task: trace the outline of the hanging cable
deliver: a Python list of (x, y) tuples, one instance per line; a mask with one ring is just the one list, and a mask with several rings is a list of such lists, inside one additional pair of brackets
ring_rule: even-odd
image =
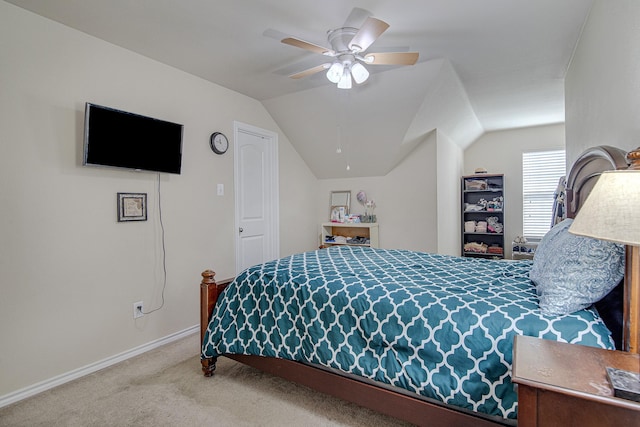
[(161, 199), (160, 183), (161, 183), (160, 177), (160, 173), (158, 173), (157, 189), (158, 211), (159, 221), (161, 229), (161, 237), (162, 255), (163, 277), (163, 285), (161, 295), (161, 305), (157, 308), (146, 312), (142, 312), (144, 315), (149, 314), (159, 310), (164, 307), (165, 301), (164, 295), (167, 282), (166, 256), (165, 237), (165, 232), (162, 218)]

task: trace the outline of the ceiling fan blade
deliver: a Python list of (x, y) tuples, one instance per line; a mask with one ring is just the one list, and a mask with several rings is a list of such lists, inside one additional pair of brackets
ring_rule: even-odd
[(349, 48), (357, 52), (361, 52), (366, 50), (389, 26), (387, 23), (376, 18), (368, 17), (364, 23), (353, 38), (349, 43)]
[(382, 53), (369, 53), (364, 56), (364, 60), (365, 64), (388, 65), (414, 65), (417, 61), (419, 56), (419, 52), (386, 52)]
[(358, 28), (360, 24), (364, 22), (367, 18), (373, 15), (370, 11), (360, 8), (354, 7), (347, 18), (342, 26), (347, 27)]
[(291, 75), (289, 75), (289, 77), (295, 79), (299, 79), (328, 69), (331, 65), (331, 63), (325, 63), (318, 66), (307, 69)]
[(335, 54), (331, 49), (308, 42), (292, 37), (288, 37), (281, 40), (282, 43), (317, 53), (332, 56)]

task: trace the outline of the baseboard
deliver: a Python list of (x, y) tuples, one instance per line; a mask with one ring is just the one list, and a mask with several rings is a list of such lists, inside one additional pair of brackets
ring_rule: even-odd
[(123, 361), (190, 335), (199, 332), (201, 325), (196, 325), (186, 329), (142, 345), (121, 353), (49, 379), (24, 388), (0, 397), (0, 408), (11, 404), (53, 388), (76, 379), (95, 372)]

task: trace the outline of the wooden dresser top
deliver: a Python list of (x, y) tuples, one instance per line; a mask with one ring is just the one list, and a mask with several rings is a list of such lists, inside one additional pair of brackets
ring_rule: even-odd
[(605, 367), (612, 367), (634, 372), (640, 372), (640, 355), (624, 352), (607, 350), (579, 345), (562, 343), (525, 336), (517, 336), (514, 346), (513, 369), (512, 379), (514, 383), (533, 387), (540, 389), (578, 397), (585, 400), (599, 401), (610, 405), (619, 406), (640, 411), (640, 403), (613, 397), (613, 390), (607, 378)]

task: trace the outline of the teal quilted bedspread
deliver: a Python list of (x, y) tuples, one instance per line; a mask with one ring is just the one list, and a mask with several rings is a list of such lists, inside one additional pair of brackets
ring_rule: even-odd
[(613, 349), (609, 331), (593, 310), (583, 310), (570, 315), (556, 316), (543, 315), (539, 309), (534, 287), (529, 279), (530, 261), (505, 261), (455, 257), (402, 250), (389, 250), (345, 246), (298, 254), (246, 269), (226, 288), (216, 306), (203, 343), (203, 357), (216, 357), (225, 353), (261, 355), (314, 363), (396, 386), (445, 403), (504, 418), (517, 418), (517, 396), (511, 381), (512, 348), (514, 336), (518, 334)]

